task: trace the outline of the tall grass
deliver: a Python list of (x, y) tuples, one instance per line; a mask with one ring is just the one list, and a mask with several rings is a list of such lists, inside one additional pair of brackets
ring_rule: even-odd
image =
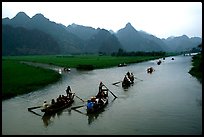
[(2, 96), (3, 94), (2, 98), (4, 99), (12, 97), (18, 95), (30, 92), (40, 88), (50, 83), (52, 83), (56, 81), (60, 78), (60, 75), (58, 73), (51, 70), (47, 70), (42, 68), (29, 66), (25, 64), (22, 64), (17, 61), (13, 60), (2, 60)]
[(202, 83), (202, 54), (198, 54), (194, 56), (193, 57), (192, 64), (193, 66), (189, 72), (190, 74), (194, 76)]

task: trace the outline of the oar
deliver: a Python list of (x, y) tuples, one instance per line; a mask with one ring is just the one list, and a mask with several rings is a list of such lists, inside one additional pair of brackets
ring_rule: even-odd
[(115, 85), (123, 81), (119, 81), (111, 84), (114, 85)]
[(71, 107), (70, 109), (76, 109), (82, 107), (86, 106), (85, 105), (84, 103), (83, 105)]
[(144, 81), (142, 80), (137, 78), (137, 77), (133, 77), (141, 81)]
[(87, 116), (87, 114), (75, 109), (73, 110), (75, 111), (82, 114)]
[(32, 107), (28, 108), (28, 111), (39, 108), (43, 107), (41, 106), (35, 106), (37, 107)]
[(86, 101), (82, 99), (78, 96), (75, 94), (76, 97), (84, 102), (86, 102)]
[(117, 96), (113, 94), (111, 90), (109, 89), (103, 84), (110, 92), (116, 99), (117, 97)]
[(31, 110), (28, 111), (31, 112), (36, 115), (41, 116), (43, 116)]

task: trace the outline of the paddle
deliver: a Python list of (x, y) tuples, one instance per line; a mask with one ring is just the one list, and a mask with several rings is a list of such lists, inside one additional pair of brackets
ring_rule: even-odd
[(82, 114), (87, 116), (87, 114), (75, 109), (73, 110), (75, 111)]
[(119, 81), (111, 84), (114, 85), (115, 85), (123, 81)]
[(31, 112), (36, 115), (41, 116), (43, 116), (31, 110), (28, 111)]
[(43, 107), (41, 106), (35, 106), (37, 107), (32, 107), (28, 108), (28, 111), (39, 108)]
[(144, 81), (142, 80), (137, 78), (137, 77), (133, 77), (141, 81)]
[(83, 104), (83, 105), (71, 107), (70, 110), (73, 109), (75, 109), (86, 106)]
[(75, 94), (76, 97), (84, 102), (86, 102), (86, 101), (82, 99), (78, 96)]
[(109, 89), (103, 84), (110, 92), (116, 99), (117, 97), (117, 96), (113, 94), (111, 90)]

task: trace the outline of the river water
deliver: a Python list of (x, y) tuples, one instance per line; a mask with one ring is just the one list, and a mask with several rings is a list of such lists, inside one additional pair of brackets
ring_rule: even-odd
[[(84, 135), (88, 134), (115, 135), (193, 135), (202, 134), (202, 84), (195, 78), (191, 76), (188, 72), (192, 66), (191, 64), (192, 56), (174, 56), (175, 60), (171, 60), (172, 57), (168, 57), (162, 61), (161, 65), (157, 65), (156, 60), (155, 60), (129, 65), (125, 67), (116, 67), (104, 69), (100, 69), (89, 71), (78, 71), (72, 68), (70, 72), (62, 72), (62, 76), (61, 80), (34, 92), (9, 99), (2, 102), (2, 134), (5, 135), (61, 135)], [(87, 116), (85, 107), (78, 108), (77, 111), (65, 109), (53, 116), (42, 118), (43, 113), (38, 109), (33, 110), (34, 113), (29, 112), (27, 108), (41, 105), (44, 100), (50, 101), (52, 98), (56, 98), (60, 94), (65, 94), (66, 87), (70, 85), (73, 92), (80, 97), (85, 100), (89, 99), (92, 96), (96, 95), (100, 81), (102, 81), (118, 98), (114, 99), (113, 95), (109, 93), (109, 104), (99, 113), (91, 116)], [(112, 85), (112, 83), (122, 80), (127, 71), (132, 72), (139, 79), (135, 79), (135, 84), (127, 89), (122, 88), (122, 84)], [(82, 105), (84, 103), (76, 97), (72, 106)], [(146, 69), (151, 66), (156, 70), (151, 74), (146, 73)]]

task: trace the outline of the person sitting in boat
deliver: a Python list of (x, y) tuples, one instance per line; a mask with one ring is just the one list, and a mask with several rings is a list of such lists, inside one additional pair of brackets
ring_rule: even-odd
[(62, 103), (64, 104), (68, 103), (67, 96), (66, 98), (63, 94), (62, 97)]
[(134, 76), (132, 72), (130, 75), (130, 78), (129, 78), (131, 81), (132, 83), (134, 80)]
[(89, 110), (93, 109), (94, 103), (90, 100), (88, 100), (87, 105), (87, 109)]
[(49, 104), (48, 104), (46, 100), (44, 100), (43, 107), (45, 109), (51, 105)]
[(57, 99), (56, 105), (61, 106), (63, 104), (62, 95), (59, 95), (59, 97)]
[(130, 72), (128, 70), (127, 75), (129, 79), (130, 77)]
[(125, 75), (125, 78), (124, 76), (123, 82), (131, 82), (127, 75)]
[(53, 98), (51, 101), (52, 106), (53, 105), (55, 104), (55, 100)]
[(95, 100), (98, 98), (94, 97), (91, 97), (91, 101), (93, 104), (93, 108), (96, 108), (98, 104), (98, 101), (100, 100)]

